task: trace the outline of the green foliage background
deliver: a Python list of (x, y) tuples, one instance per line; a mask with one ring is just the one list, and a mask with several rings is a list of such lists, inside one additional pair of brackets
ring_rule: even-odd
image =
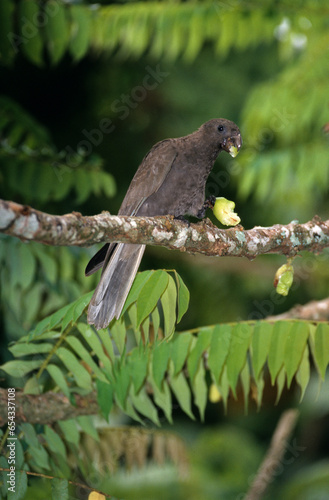
[[(2, 0), (0, 7), (0, 196), (56, 214), (77, 210), (85, 214), (117, 210), (138, 164), (152, 145), (163, 138), (188, 134), (210, 118), (222, 116), (238, 122), (245, 145), (235, 161), (222, 154), (208, 180), (207, 193), (234, 199), (244, 227), (310, 220), (315, 214), (328, 218), (328, 139), (322, 128), (328, 123), (329, 11), (325, 1), (208, 2), (106, 2), (75, 2), (23, 0)], [(101, 336), (111, 347), (112, 380), (106, 375), (95, 346), (88, 345), (84, 308), (98, 277), (85, 279), (83, 270), (94, 249), (52, 248), (2, 237), (0, 246), (1, 284), (1, 355), (8, 378), (5, 383), (20, 386), (33, 393), (49, 390), (87, 393), (96, 383), (103, 416), (107, 417), (113, 403), (110, 421), (126, 422), (124, 415), (156, 425), (163, 419), (171, 421), (176, 403), (179, 409), (173, 419), (177, 432), (200, 450), (200, 461), (192, 460), (195, 480), (181, 490), (185, 498), (235, 498), (248, 488), (248, 479), (256, 470), (264, 447), (273, 429), (276, 413), (300, 397), (296, 385), (312, 394), (311, 403), (304, 399), (305, 418), (298, 435), (301, 443), (308, 443), (305, 428), (315, 428), (320, 420), (328, 423), (328, 403), (315, 405), (313, 377), (324, 380), (329, 357), (327, 325), (286, 323), (280, 333), (261, 318), (282, 312), (297, 303), (328, 296), (327, 253), (317, 257), (308, 254), (295, 261), (295, 282), (289, 297), (283, 299), (273, 291), (273, 276), (285, 258), (268, 256), (252, 262), (189, 256), (161, 249), (148, 249), (142, 264), (142, 269), (176, 269), (178, 273), (147, 273), (144, 285), (136, 288), (123, 321)], [(107, 482), (99, 466), (94, 470), (83, 461), (71, 462), (67, 455), (83, 450), (82, 437), (86, 433), (99, 440), (99, 426), (93, 419), (81, 417), (79, 422), (63, 423), (63, 428), (23, 424), (18, 466), (67, 478), (75, 476), (107, 492), (131, 498), (160, 498), (146, 471), (138, 474), (148, 485), (140, 488), (118, 472)], [(275, 480), (268, 498), (300, 498), (298, 474), (303, 474), (304, 499), (329, 490), (323, 471), (329, 455), (323, 451), (329, 435), (324, 432), (319, 439), (313, 466), (309, 466), (311, 446), (279, 475), (282, 486)], [(226, 349), (212, 346), (212, 338), (225, 339), (228, 331), (238, 332), (245, 324), (249, 334), (234, 349), (234, 356), (219, 369), (217, 359)], [(171, 499), (181, 483), (170, 461), (180, 461), (173, 452), (164, 471)], [(196, 407), (207, 424), (231, 423), (229, 433), (221, 426), (202, 432), (201, 426), (186, 423), (186, 416), (197, 417)], [(19, 498), (33, 498), (42, 483), (21, 477)], [(225, 404), (208, 402), (209, 384), (217, 384)], [(270, 378), (283, 398), (269, 425), (266, 420), (278, 395), (272, 392)], [(267, 339), (281, 337), (291, 343), (277, 351)], [(63, 483), (53, 484), (53, 498), (64, 498)], [(171, 341), (152, 344), (159, 327)], [(263, 412), (255, 415), (256, 403), (249, 401), (250, 385)], [(155, 375), (157, 392), (150, 399), (147, 388)], [(186, 352), (175, 347), (182, 337), (190, 339)], [(176, 318), (185, 334), (171, 337)], [(245, 455), (231, 443), (246, 442)], [(242, 419), (241, 412), (248, 401), (250, 416)], [(172, 358), (175, 353), (185, 352), (176, 366)], [(10, 378), (25, 366), (21, 379)], [(189, 296), (180, 274), (190, 292), (190, 304), (184, 318)], [(212, 440), (219, 445), (218, 455), (212, 448)], [(117, 387), (109, 398), (108, 385)], [(138, 367), (139, 377), (129, 382)], [(229, 417), (222, 415), (227, 402)], [(230, 401), (237, 390), (237, 403)], [(253, 464), (245, 475), (246, 463)], [(18, 340), (8, 351), (7, 344)], [(259, 334), (261, 350), (256, 349)], [(222, 467), (227, 460), (231, 468)]]

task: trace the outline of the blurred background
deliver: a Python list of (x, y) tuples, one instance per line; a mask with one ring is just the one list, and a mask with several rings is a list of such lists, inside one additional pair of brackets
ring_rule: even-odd
[[(244, 228), (309, 221), (316, 215), (327, 219), (329, 166), (328, 149), (329, 7), (326, 1), (305, 1), (225, 2), (117, 2), (49, 1), (45, 2), (2, 0), (0, 8), (0, 198), (16, 201), (56, 215), (76, 211), (88, 216), (106, 210), (116, 214), (134, 173), (146, 153), (158, 140), (189, 134), (206, 121), (219, 116), (237, 122), (243, 136), (243, 147), (237, 159), (221, 154), (208, 180), (207, 193), (233, 200)], [(286, 262), (284, 256), (264, 256), (254, 260), (193, 256), (156, 247), (147, 249), (140, 269), (176, 269), (191, 292), (191, 304), (178, 329), (183, 330), (210, 324), (260, 318), (284, 312), (294, 305), (327, 298), (329, 278), (328, 252), (318, 256), (307, 254), (295, 260), (295, 282), (288, 297), (278, 296), (272, 287), (276, 269)], [(114, 480), (111, 489), (128, 498), (206, 498), (242, 498), (262, 457), (282, 409), (298, 402), (298, 395), (291, 389), (274, 410), (275, 395), (269, 386), (262, 411), (245, 417), (239, 403), (234, 403), (226, 417), (220, 403), (210, 405), (205, 427), (185, 422), (179, 414), (174, 426), (191, 448), (195, 485), (182, 487), (172, 468), (158, 468)], [(53, 248), (2, 237), (0, 249), (1, 307), (1, 363), (10, 358), (6, 346), (10, 340), (17, 340), (39, 320), (93, 288), (98, 277), (84, 278), (84, 267), (96, 248)], [(328, 388), (315, 403), (316, 386), (309, 387), (310, 397), (302, 403), (296, 441), (302, 449), (275, 477), (268, 498), (320, 500), (329, 497)], [(173, 488), (153, 491), (154, 478)]]

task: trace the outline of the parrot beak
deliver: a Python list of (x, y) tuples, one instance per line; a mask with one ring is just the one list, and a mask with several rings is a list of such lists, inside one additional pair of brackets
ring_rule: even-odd
[(242, 145), (242, 139), (240, 134), (237, 135), (232, 137), (224, 140), (222, 144), (222, 149), (223, 149), (227, 152), (234, 158), (236, 157)]

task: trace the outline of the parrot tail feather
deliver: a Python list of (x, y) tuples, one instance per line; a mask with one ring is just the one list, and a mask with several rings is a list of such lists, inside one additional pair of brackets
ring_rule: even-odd
[(89, 324), (94, 324), (97, 330), (103, 328), (107, 327), (114, 317), (118, 319), (122, 311), (125, 302), (135, 277), (145, 249), (145, 245), (126, 244), (120, 243), (113, 248), (108, 248), (111, 252), (110, 259), (105, 258), (105, 262), (102, 274), (101, 279), (95, 291), (88, 308), (88, 314), (87, 318)]

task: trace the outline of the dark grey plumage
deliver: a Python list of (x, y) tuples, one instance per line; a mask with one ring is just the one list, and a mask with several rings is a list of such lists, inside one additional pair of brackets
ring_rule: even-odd
[[(232, 153), (232, 146), (238, 151), (241, 146), (241, 134), (235, 123), (224, 119), (214, 119), (203, 124), (195, 133), (182, 137), (163, 140), (152, 147), (142, 161), (130, 185), (119, 211), (119, 215), (136, 215), (140, 216), (171, 215), (178, 217), (189, 215), (202, 218), (204, 214), (205, 185), (216, 158), (222, 150)], [(88, 311), (88, 322), (98, 329), (106, 327), (114, 317), (119, 317), (136, 274), (145, 249), (145, 245), (117, 244), (105, 244), (101, 249), (89, 262), (86, 269), (86, 275), (90, 275), (101, 267), (103, 268), (100, 281), (91, 300)]]

